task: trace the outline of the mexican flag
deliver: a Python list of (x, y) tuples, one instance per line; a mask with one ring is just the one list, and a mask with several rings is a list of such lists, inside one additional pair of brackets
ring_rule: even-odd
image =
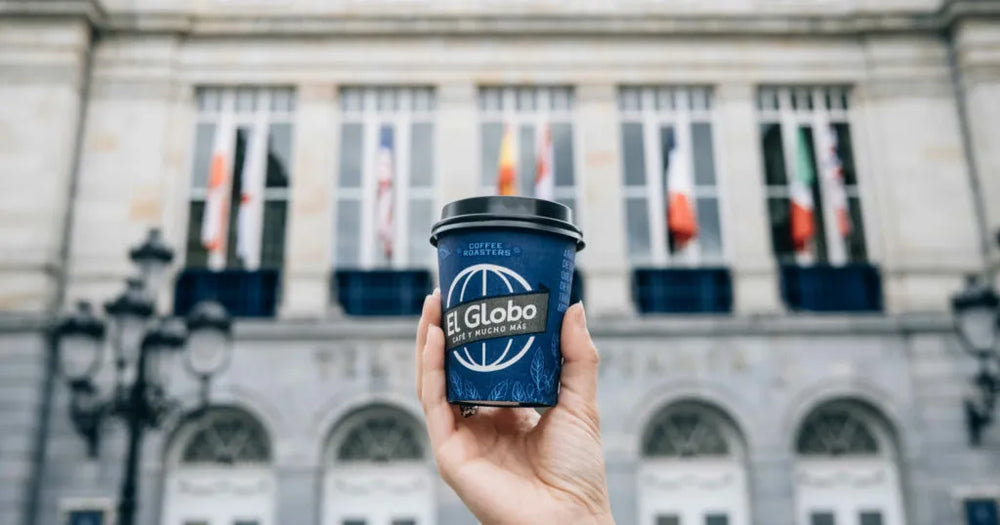
[(815, 179), (815, 169), (809, 154), (808, 139), (805, 129), (798, 128), (796, 144), (796, 160), (792, 179), (789, 186), (791, 202), (791, 234), (794, 248), (796, 252), (805, 252), (809, 250), (809, 244), (815, 234), (814, 209), (812, 186)]

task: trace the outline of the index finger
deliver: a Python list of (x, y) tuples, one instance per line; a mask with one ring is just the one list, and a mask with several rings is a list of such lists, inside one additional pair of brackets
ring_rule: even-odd
[(416, 390), (418, 399), (421, 399), (422, 371), (422, 367), (423, 363), (422, 356), (423, 349), (426, 343), (428, 327), (431, 325), (440, 325), (440, 319), (441, 313), (439, 289), (435, 289), (432, 293), (426, 297), (422, 309), (422, 314), (419, 322), (416, 339), (415, 356), (416, 382)]

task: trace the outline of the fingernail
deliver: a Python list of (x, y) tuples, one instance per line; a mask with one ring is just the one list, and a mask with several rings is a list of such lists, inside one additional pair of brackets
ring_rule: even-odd
[(440, 288), (436, 286), (431, 295), (438, 296), (440, 295)]
[(582, 302), (578, 303), (580, 306), (580, 316), (583, 327), (586, 328), (587, 326), (587, 318), (585, 308), (583, 302), (581, 301)]

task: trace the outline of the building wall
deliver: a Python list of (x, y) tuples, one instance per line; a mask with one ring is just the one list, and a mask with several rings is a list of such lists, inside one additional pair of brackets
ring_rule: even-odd
[[(391, 6), (345, 7), (315, 0), (290, 0), (276, 7), (190, 0), (165, 7), (160, 2), (107, 0), (105, 15), (87, 20), (35, 16), (0, 21), (0, 167), (0, 196), (0, 310), (42, 311), (51, 299), (72, 156), (82, 63), (91, 28), (98, 31), (69, 262), (69, 298), (107, 299), (130, 271), (123, 254), (151, 225), (160, 225), (175, 248), (185, 244), (197, 86), (290, 85), (297, 89), (293, 165), (280, 320), (240, 323), (233, 364), (213, 388), (213, 401), (243, 406), (259, 417), (272, 435), (278, 487), (278, 523), (316, 525), (320, 513), (323, 443), (347, 408), (383, 400), (420, 417), (412, 392), (412, 320), (377, 322), (342, 319), (328, 297), (339, 137), (338, 88), (343, 85), (431, 85), (436, 89), (436, 205), (479, 192), (479, 85), (566, 84), (575, 88), (574, 126), (580, 217), (590, 247), (579, 259), (587, 280), (587, 305), (603, 358), (600, 399), (614, 510), (619, 523), (636, 523), (639, 435), (655, 409), (672, 400), (695, 397), (716, 404), (734, 418), (745, 438), (754, 523), (790, 524), (794, 509), (793, 436), (806, 411), (825, 399), (844, 396), (864, 400), (883, 412), (895, 432), (909, 524), (957, 523), (956, 495), (966, 488), (1000, 484), (1000, 429), (991, 427), (980, 450), (967, 446), (960, 402), (973, 368), (957, 346), (943, 311), (964, 274), (982, 265), (945, 41), (937, 34), (940, 0), (804, 2), (757, 0), (649, 4), (596, 2), (576, 11), (554, 5), (432, 2), (418, 24)], [(712, 85), (724, 245), (734, 280), (735, 316), (696, 319), (636, 316), (629, 294), (630, 267), (624, 236), (620, 119), (615, 96), (621, 84)], [(882, 269), (886, 315), (813, 317), (786, 314), (780, 301), (767, 221), (755, 96), (761, 84), (847, 84), (855, 90), (851, 121), (870, 259)], [(31, 457), (44, 372), (41, 328), (3, 328), (0, 344), (0, 523), (20, 523), (29, 479), (43, 476), (41, 523), (59, 523), (60, 505), (73, 498), (116, 499), (124, 446), (119, 423), (106, 424), (99, 460), (88, 459), (67, 415), (68, 394), (61, 384), (56, 388), (44, 471), (34, 474)], [(998, 226), (994, 112), (1000, 101), (995, 52), (999, 24), (993, 18), (956, 23), (958, 50), (989, 225)], [(174, 419), (149, 437), (143, 455), (140, 523), (158, 523)], [(449, 488), (438, 481), (436, 488), (440, 523), (475, 523)], [(194, 408), (195, 385), (178, 372), (170, 387)], [(111, 387), (106, 365), (102, 385)]]
[[(304, 96), (297, 117), (292, 207), (286, 251), (284, 317), (319, 317), (326, 313), (322, 293), (325, 269), (331, 268), (329, 241), (335, 212), (332, 185), (338, 133), (337, 85), (396, 84), (440, 86), (441, 111), (437, 118), (438, 203), (478, 193), (478, 113), (473, 100), (478, 86), (500, 83), (568, 84), (580, 90), (576, 121), (580, 215), (590, 245), (602, 248), (581, 252), (580, 267), (594, 271), (594, 285), (607, 300), (591, 301), (594, 311), (627, 314), (628, 264), (623, 237), (620, 142), (615, 96), (619, 84), (707, 84), (717, 88), (720, 98), (714, 123), (718, 131), (724, 244), (735, 272), (738, 311), (746, 314), (778, 311), (768, 228), (763, 215), (762, 171), (754, 99), (756, 87), (763, 84), (845, 84), (854, 86), (857, 101), (852, 117), (870, 259), (882, 268), (888, 312), (940, 310), (965, 274), (982, 266), (944, 44), (937, 36), (735, 38), (638, 37), (595, 41), (581, 37), (392, 37), (367, 37), (363, 53), (357, 53), (357, 41), (323, 37), (299, 39), (148, 39), (125, 35), (101, 41), (95, 64), (94, 118), (88, 121), (71, 272), (71, 295), (110, 294), (126, 271), (120, 247), (135, 242), (147, 226), (161, 220), (171, 245), (185, 243), (187, 194), (191, 176), (193, 92), (199, 85), (294, 84)], [(930, 203), (950, 213), (927, 213)]]
[[(823, 401), (846, 397), (870, 403), (887, 418), (897, 442), (897, 462), (904, 475), (903, 494), (911, 525), (955, 523), (959, 520), (957, 494), (965, 487), (996, 484), (999, 465), (1000, 428), (989, 429), (979, 450), (968, 447), (960, 401), (973, 365), (960, 353), (945, 317), (935, 315), (894, 318), (852, 317), (748, 320), (740, 319), (668, 319), (621, 321), (593, 318), (590, 323), (602, 355), (599, 399), (613, 508), (618, 523), (637, 523), (640, 439), (654, 412), (674, 400), (695, 399), (714, 404), (733, 418), (746, 442), (753, 523), (791, 524), (794, 508), (794, 439), (804, 416)], [(278, 482), (277, 523), (292, 525), (315, 523), (323, 501), (319, 500), (326, 442), (337, 422), (351, 410), (368, 404), (389, 403), (421, 419), (420, 410), (413, 394), (412, 322), (349, 322), (302, 325), (294, 323), (242, 323), (231, 364), (213, 385), (212, 401), (241, 406), (259, 418), (270, 433)], [(72, 497), (116, 496), (124, 447), (119, 424), (109, 424), (99, 460), (85, 459), (83, 443), (70, 430), (61, 385), (56, 400), (50, 453), (46, 464), (43, 523), (56, 523), (57, 502)], [(143, 453), (141, 522), (156, 523), (160, 510), (164, 472), (176, 418), (148, 439)], [(439, 482), (436, 488), (440, 524), (475, 524), (448, 488)], [(197, 387), (178, 366), (169, 384), (189, 409), (196, 407)], [(428, 456), (426, 469), (435, 469)]]

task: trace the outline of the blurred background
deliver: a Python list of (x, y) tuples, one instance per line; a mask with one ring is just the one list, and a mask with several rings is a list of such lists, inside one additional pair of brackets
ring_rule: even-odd
[(419, 306), (437, 282), (429, 231), (443, 204), (467, 196), (509, 193), (553, 199), (572, 207), (589, 246), (578, 257), (572, 295), (584, 301), (601, 354), (600, 400), (612, 504), (619, 525), (997, 525), (1000, 490), (1000, 365), (995, 284), (1000, 213), (1000, 1), (985, 0), (0, 0), (0, 523), (14, 525), (470, 525), (476, 522), (436, 474), (414, 392), (412, 340)]

